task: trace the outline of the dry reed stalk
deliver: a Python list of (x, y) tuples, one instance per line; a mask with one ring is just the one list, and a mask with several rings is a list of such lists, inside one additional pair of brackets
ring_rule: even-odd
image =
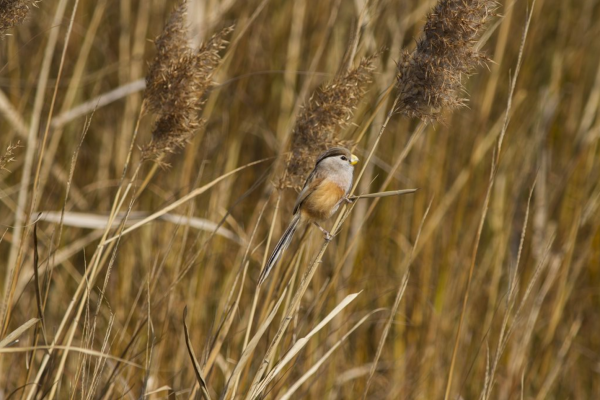
[[(309, 340), (354, 300), (361, 292), (358, 292), (347, 296), (324, 318), (305, 336), (297, 340), (289, 350), (284, 354), (271, 371), (269, 371), (265, 378), (253, 384), (249, 394), (245, 397), (248, 400), (259, 398), (270, 382), (272, 382), (277, 376), (279, 374), (284, 371), (285, 366), (294, 359), (294, 358), (307, 344)], [(292, 307), (288, 316), (295, 313), (295, 307)]]
[(505, 349), (512, 332), (514, 328), (517, 324), (523, 307), (532, 290), (534, 284), (537, 280), (541, 272), (545, 269), (548, 264), (550, 250), (553, 239), (548, 243), (542, 259), (539, 263), (533, 276), (528, 284), (518, 309), (515, 314), (513, 323), (509, 327), (509, 320), (513, 309), (517, 301), (517, 297), (519, 281), (517, 277), (525, 241), (529, 217), (532, 196), (535, 186), (535, 181), (530, 191), (527, 203), (523, 226), (521, 232), (515, 266), (511, 274), (510, 282), (507, 291), (507, 309), (504, 315), (500, 332), (495, 356), (490, 368), (486, 373), (485, 383), (481, 397), (482, 400), (488, 400), (494, 385), (495, 376), (499, 360)]
[[(132, 362), (132, 361), (120, 358), (101, 351), (93, 350), (77, 346), (47, 345), (33, 347), (33, 346), (14, 347), (12, 348), (0, 347), (0, 354), (20, 353), (24, 353), (32, 351), (51, 350), (67, 350), (96, 357), (99, 359), (105, 359), (120, 363), (140, 369), (143, 368), (140, 364)], [(38, 321), (36, 319), (32, 319), (18, 329), (18, 331), (14, 331), (10, 334), (22, 334), (24, 330), (23, 328), (29, 328)]]
[(391, 310), (379, 342), (374, 360), (371, 365), (371, 366), (363, 394), (363, 400), (367, 398), (367, 396), (371, 382), (376, 371), (379, 360), (381, 356), (386, 339), (396, 315), (401, 301), (404, 295), (410, 276), (410, 269), (414, 259), (415, 249), (417, 248), (424, 223), (430, 210), (433, 200), (432, 198), (421, 220), (410, 255), (403, 264), (401, 269), (405, 271), (404, 275), (401, 281)]
[(191, 359), (193, 364), (193, 368), (196, 375), (197, 381), (200, 386), (203, 397), (207, 400), (211, 399), (210, 395), (208, 391), (208, 387), (200, 365), (195, 354), (190, 338), (186, 320), (187, 314), (187, 307), (185, 307), (183, 313), (183, 323), (186, 345)]
[[(34, 179), (33, 181), (32, 198), (29, 212), (26, 217), (27, 222), (37, 207), (38, 198), (40, 195), (39, 187), (40, 181), (40, 174), (50, 128), (50, 123), (53, 114), (64, 64), (74, 22), (75, 16), (78, 10), (79, 0), (75, 0), (70, 18), (69, 23), (65, 37), (65, 40), (57, 74), (57, 78), (52, 96), (48, 113), (47, 121), (39, 152), (38, 161)], [(59, 384), (52, 387), (49, 395), (49, 399), (53, 399)], [(61, 377), (61, 373), (66, 357), (66, 352), (61, 363), (57, 375)], [(22, 243), (20, 243), (19, 255), (17, 258), (17, 266), (21, 261), (21, 255)], [(18, 269), (14, 276), (18, 277)], [(6, 319), (6, 323), (10, 317), (10, 313)], [(16, 286), (16, 279), (12, 287)], [(60, 8), (61, 2), (57, 8)]]
[(35, 325), (36, 325), (40, 318), (32, 318), (16, 329), (4, 337), (0, 342), (0, 349), (11, 346), (21, 335)]
[[(503, 124), (492, 159), (492, 163), (490, 177), (482, 211), (472, 252), (466, 287), (463, 298), (459, 322), (454, 343), (444, 398), (447, 400), (450, 396), (453, 378), (454, 367), (460, 342), (461, 330), (465, 317), (468, 302), (471, 283), (482, 232), (488, 209), (491, 192), (494, 185), (495, 180), (502, 150), (503, 141), (510, 121), (509, 117), (512, 106), (513, 97), (522, 62), (522, 57), (533, 13), (529, 11), (521, 39), (520, 48), (516, 65), (515, 73), (510, 82), (509, 94), (505, 111)], [(535, 6), (535, 0), (533, 0), (532, 7)]]
[[(224, 174), (207, 184), (199, 188), (194, 189), (189, 193), (176, 201), (138, 222), (114, 236), (107, 239), (103, 240), (103, 245), (110, 243), (117, 240), (122, 236), (158, 218), (195, 197), (203, 193), (224, 179), (235, 174), (240, 171), (254, 165), (264, 162), (266, 160), (259, 160), (240, 167), (234, 170)], [(107, 229), (109, 229), (113, 222), (109, 222)]]
[[(253, 242), (256, 235), (269, 201), (265, 201), (257, 219), (253, 230), (247, 243), (246, 249), (242, 258), (240, 269), (237, 273), (225, 308), (227, 310), (216, 333), (216, 336), (211, 344), (211, 348), (208, 357), (202, 369), (205, 374), (209, 373), (218, 355), (232, 324), (235, 313), (239, 307), (240, 301), (244, 286), (245, 277), (250, 261), (248, 260)], [(237, 284), (238, 277), (242, 272), (242, 279), (235, 302), (230, 302)]]
[[(29, 126), (28, 127), (20, 114), (9, 100), (4, 92), (0, 89), (0, 113), (16, 132), (20, 136), (24, 139), (28, 139)], [(49, 169), (49, 171), (43, 171), (46, 173), (51, 173), (56, 180), (63, 183), (67, 174), (60, 165), (52, 164)], [(78, 204), (85, 204), (87, 207), (87, 202), (83, 196), (77, 188), (73, 187), (73, 196)], [(92, 112), (96, 107), (97, 102), (88, 104), (88, 108), (84, 112), (80, 112), (77, 116), (80, 116)], [(47, 178), (42, 178), (42, 182), (46, 182)], [(55, 127), (53, 123), (51, 127)]]
[[(146, 86), (145, 79), (139, 79), (132, 82), (128, 83), (106, 92), (67, 110), (62, 111), (52, 120), (51, 125), (52, 129), (60, 129), (70, 122), (97, 109), (101, 108), (126, 97), (136, 93), (145, 89)], [(0, 102), (2, 98), (0, 97)]]
[[(469, 181), (469, 179), (473, 174), (473, 169), (481, 164), (485, 156), (494, 145), (501, 132), (504, 117), (497, 120), (487, 134), (474, 150), (468, 164), (462, 168), (441, 199), (437, 208), (428, 222), (423, 231), (423, 242), (427, 242), (431, 237), (438, 230), (443, 219), (450, 211), (452, 206), (457, 200), (461, 192)], [(392, 179), (388, 179), (382, 187), (385, 188)], [(424, 248), (417, 248), (417, 255)], [(395, 165), (392, 171), (395, 171), (399, 165)], [(521, 103), (517, 102), (514, 107)]]
[[(270, 362), (275, 355), (276, 349), (293, 318), (296, 313), (302, 299), (315, 273), (330, 242), (325, 240), (319, 251), (305, 271), (301, 279), (299, 286), (292, 299), (289, 306), (285, 312), (285, 316), (282, 320), (273, 339), (269, 345), (258, 370), (253, 378), (250, 388), (251, 395), (257, 390), (262, 378), (267, 372)], [(336, 231), (339, 225), (337, 220), (332, 231)], [(290, 286), (291, 280), (288, 284)]]
[[(20, 271), (19, 259), (22, 253), (22, 243), (21, 239), (23, 226), (26, 222), (25, 208), (29, 195), (29, 187), (31, 180), (31, 173), (37, 148), (37, 137), (50, 71), (53, 55), (58, 39), (58, 29), (52, 29), (49, 34), (45, 48), (43, 60), (36, 89), (33, 110), (27, 136), (27, 145), (23, 170), (17, 202), (17, 210), (14, 223), (13, 240), (11, 244), (7, 267), (5, 271), (5, 280), (1, 312), (2, 316), (2, 326), (0, 326), (0, 336), (6, 332), (10, 318), (13, 289)], [(57, 4), (51, 26), (58, 26), (63, 17), (67, 4), (67, 0), (60, 0)]]
[[(89, 56), (94, 44), (94, 40), (97, 36), (98, 29), (102, 20), (106, 6), (108, 0), (101, 0), (96, 3), (95, 9), (87, 30), (74, 67), (68, 83), (68, 88), (59, 111), (57, 110), (60, 114), (67, 111), (72, 105), (80, 88), (85, 69), (90, 60)], [(49, 176), (56, 166), (54, 162), (62, 141), (64, 129), (56, 129), (55, 121), (56, 117), (50, 119), (50, 127), (52, 132), (50, 141), (44, 153), (44, 157), (39, 180), (39, 192), (44, 193), (48, 182)], [(87, 208), (89, 204), (76, 185), (72, 185), (70, 189), (73, 200), (81, 206)], [(99, 108), (97, 103), (84, 114), (92, 114)], [(63, 183), (66, 179), (58, 179)]]
[(257, 331), (240, 356), (239, 359), (227, 381), (222, 393), (221, 399), (227, 400), (234, 397), (230, 395), (234, 389), (234, 385), (237, 381), (243, 369), (257, 345), (259, 341), (264, 334), (276, 315), (282, 303), (286, 296), (287, 288), (283, 290), (281, 295), (263, 323), (258, 327)]
[(75, 0), (66, 33), (55, 84), (49, 110), (47, 114), (47, 121), (39, 152), (38, 161), (32, 190), (33, 194), (33, 198), (31, 202), (30, 211), (28, 217), (32, 214), (37, 207), (37, 203), (40, 192), (40, 174), (45, 153), (50, 130), (50, 122), (52, 118), (59, 88), (62, 76), (63, 76), (63, 69), (70, 40), (75, 17), (79, 4), (79, 0)]
[[(302, 101), (307, 97), (310, 92), (315, 75), (316, 75), (318, 66), (327, 47), (328, 41), (338, 15), (341, 4), (341, 0), (333, 0), (327, 23), (323, 33), (320, 38), (320, 44), (317, 48), (311, 61), (307, 73), (308, 77), (302, 86), (296, 101), (293, 107), (290, 118), (285, 125), (282, 143), (285, 143), (285, 148), (288, 148), (290, 142), (293, 138), (294, 128), (297, 124), (297, 120), (301, 114), (301, 110), (303, 105)], [(283, 157), (279, 161), (288, 163)], [(278, 186), (283, 187), (281, 181)], [(278, 171), (278, 167), (273, 170)]]
[[(557, 359), (548, 375), (544, 381), (542, 386), (534, 400), (542, 400), (550, 398), (550, 391), (566, 361), (565, 360), (569, 355), (574, 340), (577, 336), (582, 325), (583, 320), (580, 315), (571, 325), (567, 335), (561, 346), (557, 356)], [(521, 386), (524, 386), (523, 381)]]
[(493, 0), (440, 0), (427, 18), (423, 37), (418, 40), (416, 49), (411, 53), (404, 53), (398, 65), (397, 87), (399, 100), (397, 107), (397, 111), (408, 117), (431, 121), (438, 119), (442, 109), (452, 109), (465, 105), (466, 99), (459, 96), (463, 89), (462, 76), (471, 74), (476, 67), (490, 60), (475, 47), (476, 40), (482, 31), (489, 17), (493, 16), (497, 5)]
[[(143, 53), (147, 42), (151, 2), (139, 2), (135, 10), (135, 2), (128, 0), (124, 0), (119, 2), (124, 12), (120, 12), (121, 26), (119, 38), (119, 58), (125, 60), (129, 60), (124, 68), (119, 68), (119, 85), (122, 85), (144, 76), (144, 71), (146, 63), (142, 57), (135, 57)], [(120, 163), (124, 158), (124, 149), (126, 149), (128, 135), (132, 130), (139, 112), (142, 96), (136, 94), (128, 97), (125, 101), (122, 120), (120, 124), (120, 134), (115, 135), (117, 147), (116, 154), (112, 156), (115, 162)]]
[[(71, 161), (70, 172), (66, 184), (66, 189), (65, 198), (62, 209), (59, 216), (58, 223), (59, 228), (57, 236), (56, 245), (53, 243), (50, 245), (58, 247), (61, 242), (64, 226), (64, 217), (65, 209), (69, 196), (76, 165), (78, 157), (91, 123), (91, 116), (86, 122), (79, 144), (72, 157)], [(40, 315), (42, 315), (47, 306), (48, 297), (50, 293), (50, 285), (52, 281), (53, 269), (47, 270), (46, 277), (46, 284), (43, 305), (38, 306), (41, 310)], [(48, 345), (48, 340), (45, 333), (45, 326), (42, 322), (42, 328), (44, 344)], [(55, 253), (53, 254), (51, 262), (52, 266), (58, 265), (56, 263)], [(39, 337), (35, 335), (33, 343), (35, 348), (38, 343)], [(28, 372), (27, 380), (29, 380), (34, 369), (30, 368)], [(37, 274), (38, 276), (37, 267), (34, 270), (34, 277), (36, 281), (38, 281)], [(36, 230), (34, 226), (34, 238), (36, 238)], [(39, 289), (36, 282), (36, 294)], [(36, 220), (36, 225), (39, 220)]]
[(299, 379), (279, 398), (282, 400), (287, 400), (291, 399), (293, 394), (297, 391), (297, 389), (313, 375), (317, 372), (317, 371), (341, 344), (359, 327), (369, 318), (380, 310), (374, 310), (369, 313), (362, 318), (335, 343), (327, 352), (324, 356), (320, 359)]
[(290, 32), (287, 49), (287, 53), (284, 76), (283, 77), (284, 84), (280, 102), (280, 110), (277, 125), (277, 134), (279, 140), (283, 140), (286, 134), (287, 136), (286, 127), (289, 122), (294, 104), (295, 89), (298, 71), (301, 59), (301, 40), (304, 27), (307, 4), (307, 0), (298, 0), (293, 2)]

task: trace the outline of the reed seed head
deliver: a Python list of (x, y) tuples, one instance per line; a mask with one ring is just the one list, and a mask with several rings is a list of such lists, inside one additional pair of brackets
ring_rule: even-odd
[(38, 1), (28, 0), (0, 0), (0, 35), (3, 35), (6, 31), (23, 22), (27, 16), (31, 6), (36, 6)]
[(493, 0), (439, 0), (434, 9), (427, 17), (423, 36), (418, 40), (416, 48), (412, 53), (405, 53), (398, 65), (398, 72), (397, 86), (399, 94), (397, 111), (407, 116), (429, 121), (438, 119), (443, 108), (453, 109), (464, 105), (466, 100), (460, 97), (460, 93), (463, 88), (461, 80), (462, 76), (471, 74), (476, 67), (487, 62), (488, 58), (475, 47), (477, 40), (489, 17), (493, 15), (498, 5)]
[(183, 147), (204, 122), (200, 117), (200, 112), (205, 101), (206, 94), (213, 85), (212, 76), (221, 59), (219, 53), (228, 42), (224, 39), (234, 28), (227, 28), (218, 33), (197, 49), (191, 48), (184, 19), (187, 11), (187, 4), (185, 0), (172, 14), (163, 32), (156, 40), (157, 53), (150, 67), (146, 79), (145, 105), (148, 111), (158, 116), (152, 132), (152, 141), (142, 149), (143, 158), (159, 161), (165, 153), (172, 153)]
[(291, 150), (288, 155), (286, 172), (283, 179), (280, 183), (280, 187), (300, 190), (307, 176), (314, 167), (314, 163), (319, 154), (331, 147), (348, 147), (350, 143), (338, 137), (339, 133), (352, 118), (354, 110), (365, 94), (367, 85), (372, 81), (372, 73), (376, 56), (370, 56), (362, 59), (357, 67), (346, 72), (320, 87), (313, 93), (308, 102), (303, 108), (297, 121), (292, 135)]

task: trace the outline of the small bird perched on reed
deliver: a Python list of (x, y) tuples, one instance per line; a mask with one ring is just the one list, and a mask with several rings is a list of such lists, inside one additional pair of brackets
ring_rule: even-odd
[(275, 247), (268, 261), (259, 278), (259, 286), (263, 283), (290, 243), (293, 236), (300, 225), (313, 223), (324, 233), (327, 240), (331, 239), (330, 233), (318, 224), (328, 219), (335, 213), (343, 201), (351, 202), (346, 198), (352, 186), (354, 165), (358, 162), (358, 158), (347, 149), (340, 147), (332, 147), (318, 157), (314, 169), (309, 175), (296, 201), (293, 211), (293, 218), (288, 227)]

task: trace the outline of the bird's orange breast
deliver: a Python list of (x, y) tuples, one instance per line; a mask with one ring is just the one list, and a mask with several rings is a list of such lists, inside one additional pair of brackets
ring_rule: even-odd
[(341, 187), (336, 183), (325, 178), (319, 185), (304, 201), (301, 207), (301, 211), (309, 218), (315, 220), (325, 220), (331, 217), (331, 215), (336, 212), (340, 202), (345, 195), (345, 189)]

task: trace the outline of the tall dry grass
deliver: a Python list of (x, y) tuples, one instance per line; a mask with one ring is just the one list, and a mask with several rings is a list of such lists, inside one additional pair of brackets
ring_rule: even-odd
[[(600, 94), (600, 5), (595, 1), (578, 2), (406, 1), (268, 1), (179, 2), (52, 0), (41, 1), (0, 1), (0, 253), (2, 300), (0, 311), (0, 398), (23, 399), (203, 398), (428, 399), (592, 399), (600, 395), (599, 291), (600, 281)], [(256, 281), (274, 243), (288, 222), (297, 189), (321, 149), (341, 143), (352, 147), (362, 160), (355, 173), (355, 194), (416, 187), (418, 193), (397, 197), (362, 199), (344, 208), (327, 226), (338, 234), (330, 243), (311, 230), (299, 235), (264, 285)]]

